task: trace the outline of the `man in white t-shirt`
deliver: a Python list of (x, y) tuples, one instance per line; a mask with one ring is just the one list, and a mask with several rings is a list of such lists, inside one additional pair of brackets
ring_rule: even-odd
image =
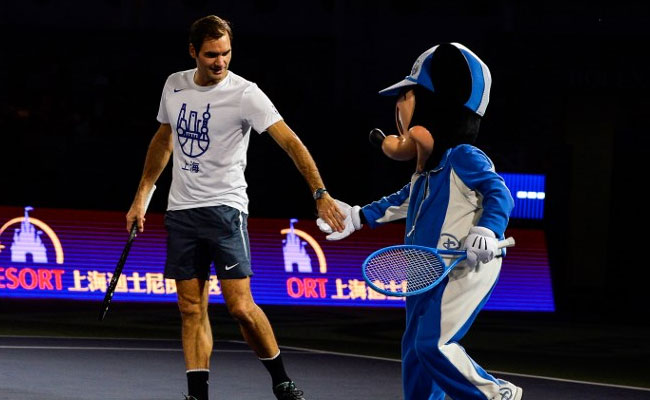
[(344, 216), (325, 189), (317, 168), (307, 149), (284, 121), (267, 96), (254, 84), (228, 70), (231, 57), (232, 31), (227, 21), (212, 15), (196, 20), (191, 26), (189, 52), (196, 62), (196, 68), (171, 74), (165, 83), (157, 118), (161, 125), (149, 145), (142, 177), (132, 205), (126, 216), (127, 230), (135, 221), (142, 232), (145, 212), (145, 198), (173, 154), (173, 172), (165, 221), (168, 237), (165, 276), (176, 280), (179, 306), (182, 318), (182, 338), (188, 382), (188, 399), (208, 400), (208, 384), (209, 362), (213, 343), (208, 313), (208, 285), (210, 265), (214, 263), (228, 311), (239, 323), (243, 336), (268, 370), (272, 379), (273, 392), (278, 399), (305, 399), (286, 373), (270, 323), (262, 310), (254, 303), (250, 288), (251, 264), (247, 225), (248, 203), (245, 178), (246, 154), (251, 131), (268, 132), (292, 159), (312, 190), (320, 218), (340, 232), (344, 227)]

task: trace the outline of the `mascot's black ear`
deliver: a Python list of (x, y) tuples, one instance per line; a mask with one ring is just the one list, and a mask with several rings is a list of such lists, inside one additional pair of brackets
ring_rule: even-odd
[(446, 42), (445, 44), (440, 44), (430, 65), (430, 74), (435, 93), (445, 100), (462, 105), (470, 98), (472, 89), (472, 81), (471, 72), (465, 58), (459, 49), (455, 46)]

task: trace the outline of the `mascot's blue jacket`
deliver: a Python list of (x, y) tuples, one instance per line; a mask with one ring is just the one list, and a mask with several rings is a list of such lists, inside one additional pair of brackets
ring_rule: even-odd
[(463, 144), (447, 150), (438, 166), (432, 170), (413, 174), (410, 183), (397, 192), (363, 207), (362, 211), (369, 225), (373, 228), (384, 223), (406, 218), (405, 244), (411, 244), (448, 249), (459, 249), (470, 228), (477, 225), (491, 229), (502, 240), (514, 202), (503, 180), (495, 171), (494, 165), (487, 155), (474, 146)]

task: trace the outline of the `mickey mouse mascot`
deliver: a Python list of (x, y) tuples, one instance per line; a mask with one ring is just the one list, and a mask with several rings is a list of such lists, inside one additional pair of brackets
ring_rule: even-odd
[(445, 249), (466, 249), (468, 258), (450, 273), (443, 282), (426, 292), (406, 298), (406, 327), (402, 340), (402, 373), (404, 397), (408, 400), (443, 400), (446, 394), (452, 398), (461, 400), (480, 399), (519, 400), (522, 396), (522, 389), (509, 382), (495, 378), (473, 361), (458, 342), (465, 334), (488, 299), (498, 279), (502, 262), (502, 250), (496, 245), (504, 234), (514, 202), (508, 189), (487, 155), (472, 145), (477, 137), (481, 120), (488, 104), (491, 81), (489, 69), (472, 51), (458, 43), (444, 43), (432, 47), (418, 57), (409, 76), (378, 93), (396, 97), (396, 112), (397, 135), (386, 136), (376, 128), (370, 134), (370, 140), (392, 159), (404, 161), (416, 159), (416, 170), (408, 184), (398, 191), (363, 207), (354, 206), (338, 201), (339, 207), (346, 212), (346, 229), (342, 232), (335, 232), (320, 218), (317, 223), (329, 240), (341, 240), (366, 224), (373, 228), (391, 221), (406, 219), (405, 243)]

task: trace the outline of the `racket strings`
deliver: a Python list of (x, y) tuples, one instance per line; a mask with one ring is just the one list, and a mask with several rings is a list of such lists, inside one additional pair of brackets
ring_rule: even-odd
[(440, 257), (435, 254), (416, 249), (408, 248), (403, 248), (399, 249), (391, 249), (376, 255), (373, 259), (369, 261), (366, 267), (366, 275), (373, 282), (379, 283), (391, 291), (396, 292), (413, 292), (427, 287), (438, 279), (444, 272), (446, 267)]

